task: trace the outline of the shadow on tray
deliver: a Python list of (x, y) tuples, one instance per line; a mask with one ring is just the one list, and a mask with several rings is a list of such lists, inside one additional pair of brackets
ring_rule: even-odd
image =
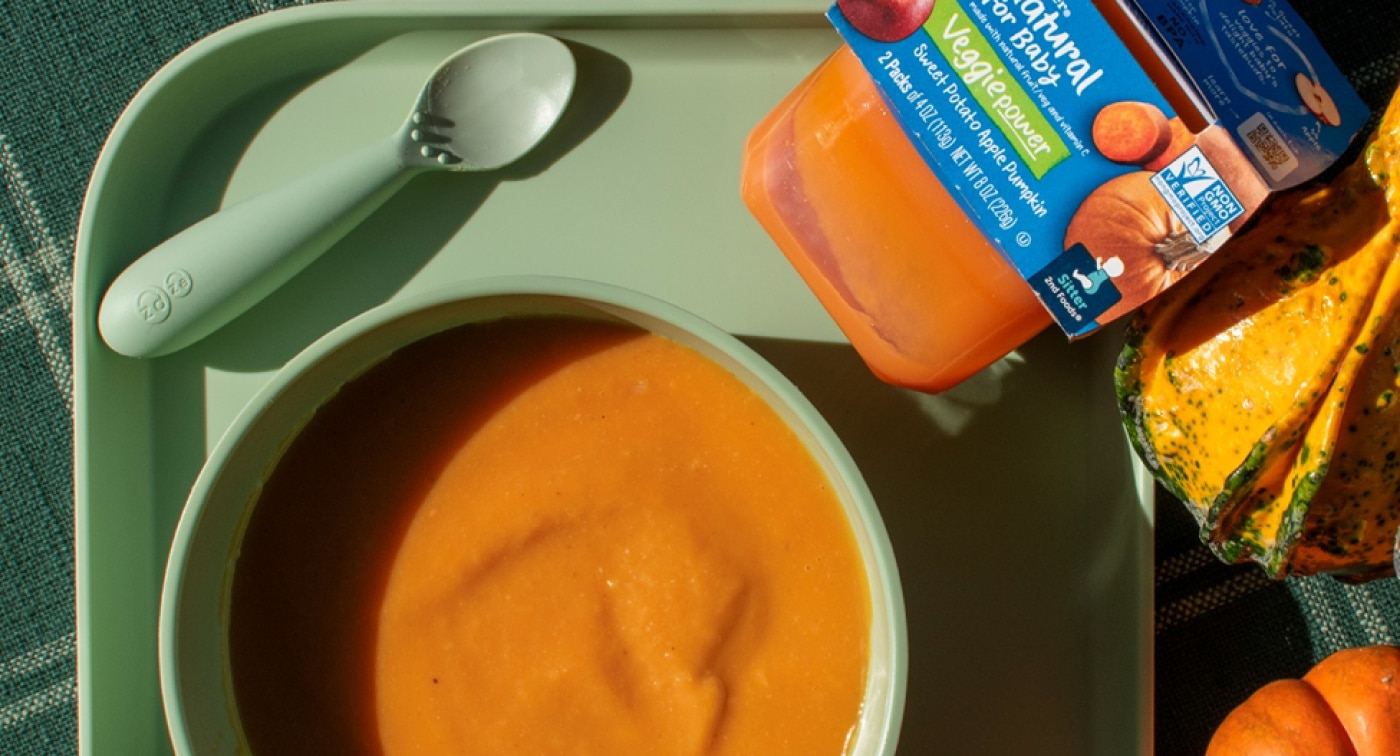
[(1130, 753), (1137, 750), (1138, 714), (1147, 702), (1136, 664), (1143, 654), (1142, 593), (1150, 578), (1150, 521), (1137, 498), (1128, 449), (1119, 430), (1111, 387), (1111, 357), (1092, 340), (1069, 345), (1059, 333), (1045, 333), (1005, 360), (944, 395), (930, 396), (885, 385), (871, 375), (850, 346), (765, 339), (744, 339), (796, 383), (843, 439), (870, 486), (894, 544), (907, 609), (910, 670), (901, 753)]

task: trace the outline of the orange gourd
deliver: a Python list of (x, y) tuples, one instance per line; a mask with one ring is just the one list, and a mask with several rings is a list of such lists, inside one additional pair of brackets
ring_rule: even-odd
[(1216, 729), (1205, 756), (1393, 756), (1400, 752), (1400, 647), (1376, 645), (1338, 651), (1317, 664), (1300, 679), (1281, 679), (1266, 684), (1233, 710)]
[(1375, 645), (1340, 651), (1330, 656), (1307, 673), (1302, 679), (1319, 692), (1328, 703), (1349, 735), (1358, 756), (1393, 756), (1400, 753), (1400, 648), (1387, 645)]
[[(1200, 527), (1201, 538), (1223, 562), (1258, 562), (1270, 577), (1327, 573), (1356, 582), (1394, 575), (1395, 527), (1400, 518), (1400, 468), (1393, 445), (1400, 431), (1400, 382), (1400, 200), (1391, 177), (1400, 163), (1400, 97), (1395, 98), (1363, 154), (1335, 174), (1280, 194), (1197, 273), (1142, 308), (1129, 325), (1114, 377), (1120, 410), (1132, 444), (1155, 478), (1190, 510)], [(1236, 168), (1228, 160), (1210, 161), (1223, 172)], [(1197, 144), (1207, 153), (1204, 132)]]
[(1356, 756), (1355, 751), (1346, 732), (1326, 702), (1312, 686), (1298, 679), (1280, 679), (1265, 685), (1229, 714), (1216, 731), (1206, 751), (1206, 756)]

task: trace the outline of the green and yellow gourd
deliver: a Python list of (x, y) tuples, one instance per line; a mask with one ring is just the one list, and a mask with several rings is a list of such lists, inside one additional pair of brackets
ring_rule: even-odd
[(1400, 513), (1400, 227), (1400, 192), (1391, 192), (1390, 167), (1400, 155), (1400, 111), (1394, 101), (1360, 159), (1329, 180), (1276, 196), (1254, 223), (1179, 284), (1148, 304), (1131, 320), (1115, 374), (1120, 409), (1133, 446), (1160, 483), (1188, 507), (1201, 526), (1202, 539), (1226, 562), (1256, 561), (1272, 576), (1330, 573), (1359, 580), (1393, 574), (1392, 555)]

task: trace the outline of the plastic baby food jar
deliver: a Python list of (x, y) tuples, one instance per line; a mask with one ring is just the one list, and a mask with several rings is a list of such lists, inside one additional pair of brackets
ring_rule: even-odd
[(927, 392), (945, 391), (1002, 357), (1052, 323), (1051, 316), (1019, 274), (988, 241), (919, 157), (856, 55), (844, 45), (811, 74), (752, 130), (743, 154), (742, 198), (875, 374), (886, 382)]

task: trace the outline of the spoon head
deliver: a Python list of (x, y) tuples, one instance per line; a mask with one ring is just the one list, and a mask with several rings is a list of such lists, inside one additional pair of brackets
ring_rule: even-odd
[(423, 89), (407, 130), (414, 151), (421, 158), (455, 170), (492, 170), (516, 161), (538, 144), (560, 118), (575, 87), (576, 63), (568, 47), (554, 37), (533, 33), (514, 33), (489, 37), (465, 47), (441, 63)]

